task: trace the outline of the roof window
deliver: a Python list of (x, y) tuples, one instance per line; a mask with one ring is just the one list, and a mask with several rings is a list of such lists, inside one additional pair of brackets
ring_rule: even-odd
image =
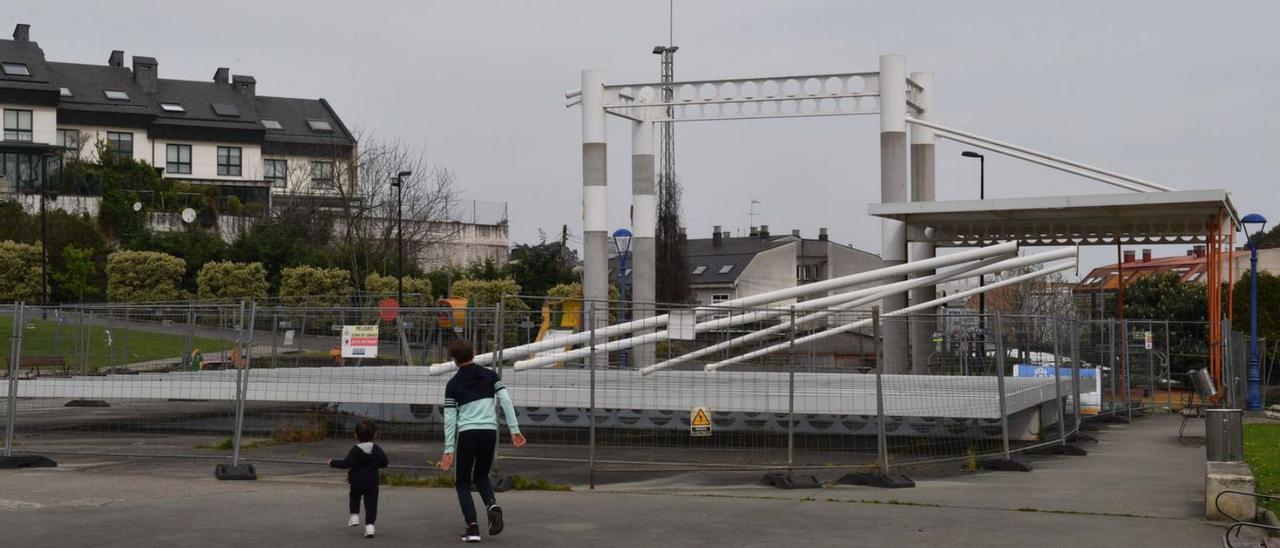
[(317, 132), (332, 132), (333, 130), (331, 125), (327, 121), (310, 119), (306, 121), (311, 130)]
[(283, 130), (282, 126), (278, 120), (270, 119), (262, 119), (261, 122), (263, 126), (267, 129), (274, 130)]
[(718, 270), (718, 274), (726, 274), (733, 270), (734, 266), (733, 264), (725, 264)]
[(239, 110), (233, 105), (224, 103), (212, 103), (211, 105), (215, 113), (220, 116), (233, 117), (239, 117)]
[(26, 64), (11, 62), (5, 62), (1, 64), (4, 73), (11, 76), (31, 76), (30, 72)]
[(702, 265), (697, 265), (691, 274), (695, 275), (699, 275), (703, 274), (706, 270), (708, 266)]
[(177, 103), (165, 102), (160, 102), (161, 109), (167, 112), (175, 112), (179, 113), (186, 112), (184, 108), (181, 104)]
[(67, 87), (60, 87), (60, 97), (72, 97), (73, 95), (72, 91)]
[(129, 96), (125, 91), (119, 90), (104, 90), (104, 94), (107, 98), (111, 100), (126, 101), (130, 100)]

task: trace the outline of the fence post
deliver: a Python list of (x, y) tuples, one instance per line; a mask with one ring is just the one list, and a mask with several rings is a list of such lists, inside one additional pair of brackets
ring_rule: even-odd
[(595, 484), (596, 423), (595, 418), (596, 392), (596, 367), (597, 363), (596, 342), (596, 302), (590, 301), (586, 303), (589, 329), (589, 342), (590, 352), (588, 356), (589, 374), (589, 407), (588, 411), (589, 429), (589, 459), (588, 482), (590, 490), (594, 490)]
[(1079, 434), (1082, 417), (1080, 370), (1081, 357), (1080, 338), (1081, 331), (1079, 321), (1072, 319), (1070, 323), (1070, 348), (1072, 367), (1072, 386), (1073, 408), (1073, 432)]
[(1132, 363), (1130, 353), (1130, 348), (1131, 344), (1129, 332), (1129, 320), (1125, 319), (1121, 321), (1121, 339), (1122, 343), (1121, 350), (1122, 354), (1121, 363), (1124, 373), (1123, 384), (1126, 418), (1131, 421), (1132, 420), (1131, 385), (1131, 377)]
[[(215, 469), (215, 478), (221, 480), (257, 480), (256, 471), (251, 464), (240, 465), (240, 454), (243, 430), (243, 422), (249, 370), (252, 355), (253, 321), (256, 311), (256, 300), (250, 308), (250, 319), (247, 325), (244, 320), (246, 303), (241, 301), (239, 313), (239, 333), (237, 337), (237, 344), (233, 348), (236, 353), (244, 352), (244, 361), (238, 366), (240, 355), (231, 361), (236, 370), (236, 388), (234, 429), (233, 434), (233, 454), (231, 466), (220, 464)], [(245, 329), (249, 330), (246, 337)]]
[(122, 357), (119, 366), (123, 368), (129, 364), (129, 338), (131, 315), (131, 306), (126, 305), (125, 310), (125, 319), (121, 333), (122, 345)]
[(1058, 427), (1060, 438), (1060, 445), (1065, 446), (1067, 442), (1065, 427), (1065, 407), (1062, 394), (1060, 379), (1060, 372), (1062, 365), (1062, 357), (1060, 341), (1060, 318), (1051, 318), (1054, 359), (1055, 403), (1057, 407), (1058, 421)]
[(79, 355), (81, 372), (82, 376), (87, 375), (87, 360), (91, 345), (91, 338), (85, 324), (87, 312), (81, 307), (79, 317), (79, 331), (80, 351)]
[(789, 314), (789, 335), (788, 350), (789, 354), (788, 373), (788, 414), (787, 437), (787, 470), (789, 474), (794, 463), (794, 437), (795, 415), (795, 359), (796, 319), (795, 306), (791, 304)]
[(1005, 386), (1006, 382), (1005, 377), (1006, 373), (1005, 366), (1006, 354), (1003, 340), (1002, 315), (997, 311), (993, 320), (993, 324), (995, 336), (995, 344), (997, 375), (998, 404), (999, 408), (1003, 455), (1006, 461), (1012, 461), (1007, 405), (1007, 398)]
[(1172, 413), (1172, 361), (1170, 335), (1169, 320), (1164, 321), (1165, 332), (1164, 341), (1165, 349), (1166, 389), (1166, 408), (1167, 412)]
[(1118, 373), (1117, 366), (1117, 351), (1115, 343), (1115, 321), (1107, 322), (1109, 335), (1108, 338), (1108, 363), (1110, 370), (1110, 386), (1111, 400), (1108, 412), (1113, 417), (1117, 416), (1116, 410), (1117, 398), (1117, 377)]
[(10, 339), (10, 352), (8, 378), (8, 389), (6, 425), (4, 444), (4, 457), (8, 458), (12, 456), (13, 439), (16, 426), (16, 413), (18, 369), (21, 353), (21, 344), (24, 302), (16, 302), (14, 306), (14, 315)]
[[(1148, 390), (1149, 410), (1153, 415), (1156, 411), (1155, 400), (1156, 396), (1155, 375), (1154, 361), (1155, 349), (1155, 344), (1153, 339), (1151, 348), (1147, 350), (1148, 360), (1148, 375), (1149, 385)], [(1154, 339), (1154, 330), (1153, 321), (1148, 320), (1147, 325), (1147, 330), (1144, 334), (1144, 349), (1145, 347), (1145, 334), (1150, 331)]]
[(877, 446), (879, 470), (881, 475), (887, 477), (889, 473), (889, 467), (887, 451), (887, 442), (882, 382), (882, 373), (884, 366), (883, 345), (881, 340), (882, 330), (880, 308), (877, 306), (872, 308), (873, 341), (874, 339), (876, 360), (875, 383), (877, 418)]
[(278, 355), (278, 338), (279, 316), (280, 308), (278, 305), (273, 308), (271, 323), (271, 357), (270, 366), (273, 370), (278, 367), (277, 363)]
[[(504, 320), (504, 306), (506, 295), (502, 294), (495, 305), (493, 322), (494, 330), (492, 337), (495, 357), (492, 363), (492, 367), (499, 380), (502, 381), (502, 359)], [(501, 432), (499, 428), (495, 433), (496, 437), (493, 461), (491, 469), (491, 476), (494, 480), (495, 491), (504, 491), (509, 490), (509, 485), (499, 477), (501, 437)], [(494, 401), (495, 411), (495, 416), (502, 416), (503, 412), (496, 397)], [(402, 326), (400, 330), (402, 340), (405, 340)], [(406, 340), (403, 348), (407, 353), (408, 345)]]

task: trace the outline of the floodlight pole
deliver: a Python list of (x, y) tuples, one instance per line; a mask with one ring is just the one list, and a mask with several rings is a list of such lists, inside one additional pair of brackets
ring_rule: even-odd
[[(604, 106), (604, 93), (603, 70), (591, 69), (581, 72), (581, 92), (583, 179), (583, 296), (585, 302), (607, 302), (608, 234), (606, 209), (607, 205), (607, 146), (606, 113)], [(597, 315), (591, 319), (602, 327), (607, 315)]]
[[(985, 292), (979, 294), (979, 305), (978, 332), (979, 354), (984, 367), (985, 367)], [(979, 194), (980, 201), (985, 199), (985, 155), (971, 151), (963, 151), (962, 156), (968, 158), (978, 158), (980, 167), (979, 172), (980, 177)], [(979, 287), (985, 287), (985, 276), (978, 276)]]
[[(631, 302), (632, 318), (639, 320), (654, 316), (654, 303), (656, 299), (656, 239), (657, 204), (655, 192), (655, 163), (653, 123), (648, 121), (634, 121), (632, 125), (632, 201), (631, 224), (632, 237), (631, 244)], [(637, 367), (646, 367), (654, 362), (655, 347), (651, 345), (640, 345), (634, 349), (633, 359)]]
[[(934, 201), (936, 197), (935, 188), (935, 135), (933, 129), (920, 125), (912, 125), (910, 138), (911, 142), (910, 150), (912, 201)], [(916, 374), (927, 374), (932, 347), (933, 334), (938, 330), (937, 314), (925, 311), (910, 321), (911, 357), (911, 373)], [(919, 119), (933, 120), (932, 105), (933, 72), (913, 72), (910, 79), (921, 87), (916, 101), (920, 110)], [(912, 244), (912, 260), (930, 259), (937, 255), (934, 242), (926, 241)], [(936, 285), (931, 284), (913, 290), (910, 295), (913, 303), (929, 302), (937, 297)], [(935, 274), (935, 269), (914, 274), (914, 278), (923, 278)]]
[[(907, 97), (907, 77), (904, 55), (882, 55), (879, 60), (880, 107), (881, 183), (880, 203), (909, 202), (907, 173), (908, 169), (906, 123)], [(885, 328), (883, 345), (884, 371), (891, 374), (905, 372), (909, 354), (909, 342), (905, 322), (892, 322)], [(882, 239), (881, 257), (886, 266), (904, 264), (907, 258), (907, 231), (905, 221), (881, 219)], [(906, 294), (896, 294), (883, 299), (883, 312), (888, 314), (907, 307)], [(900, 281), (902, 276), (884, 280), (888, 283)]]

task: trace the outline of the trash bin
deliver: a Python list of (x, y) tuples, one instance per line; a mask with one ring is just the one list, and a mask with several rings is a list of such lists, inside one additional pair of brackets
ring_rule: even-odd
[(1205, 435), (1207, 460), (1213, 462), (1243, 462), (1242, 422), (1243, 410), (1237, 409), (1211, 409), (1206, 411), (1206, 430)]

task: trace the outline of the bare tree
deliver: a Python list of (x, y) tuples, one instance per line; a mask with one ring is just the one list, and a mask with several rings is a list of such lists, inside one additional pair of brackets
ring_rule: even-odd
[[(1053, 351), (1053, 328), (1058, 324), (1050, 318), (1075, 318), (1077, 313), (1071, 290), (1073, 286), (1059, 272), (1035, 278), (1013, 285), (992, 290), (987, 293), (986, 304), (988, 314), (998, 313), (1011, 317), (1003, 323), (1008, 328), (1005, 335), (1016, 335), (1016, 340), (1021, 359), (1027, 360), (1031, 350)], [(993, 277), (998, 281), (1041, 270), (1040, 265), (1006, 271)]]

